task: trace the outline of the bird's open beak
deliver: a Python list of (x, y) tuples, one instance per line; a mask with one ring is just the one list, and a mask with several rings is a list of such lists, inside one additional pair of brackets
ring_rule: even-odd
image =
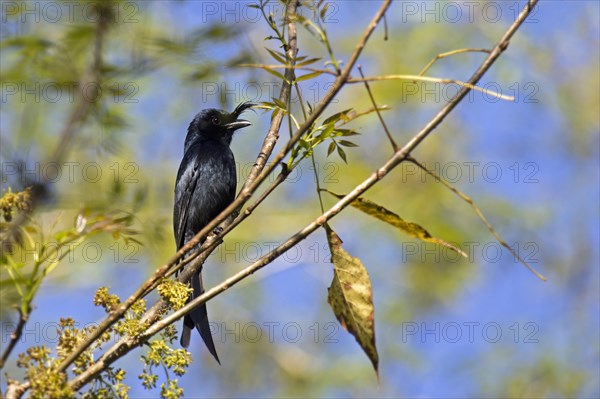
[(237, 119), (244, 111), (256, 105), (256, 104), (249, 102), (244, 102), (239, 104), (236, 109), (230, 114), (236, 118), (236, 120), (225, 125), (226, 129), (235, 130), (246, 127), (250, 126), (251, 124), (249, 121), (241, 119)]
[(239, 119), (235, 121), (224, 125), (224, 127), (230, 130), (234, 131), (241, 128), (247, 127), (251, 125), (251, 122), (241, 119)]

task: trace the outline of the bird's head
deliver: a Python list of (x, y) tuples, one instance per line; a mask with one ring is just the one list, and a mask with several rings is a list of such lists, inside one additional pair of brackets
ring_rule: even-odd
[(238, 105), (232, 113), (223, 110), (213, 109), (206, 109), (197, 114), (189, 125), (188, 132), (185, 142), (185, 152), (194, 143), (200, 141), (213, 141), (222, 142), (228, 146), (231, 142), (233, 134), (236, 130), (252, 125), (249, 121), (239, 118), (244, 111), (256, 105), (250, 102), (243, 102)]

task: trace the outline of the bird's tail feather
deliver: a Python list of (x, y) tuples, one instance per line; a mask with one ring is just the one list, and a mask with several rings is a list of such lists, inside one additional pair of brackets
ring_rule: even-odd
[(190, 316), (186, 315), (187, 316), (184, 316), (183, 328), (180, 340), (181, 347), (188, 348), (190, 343), (191, 332), (194, 328), (194, 324)]
[[(213, 340), (208, 319), (206, 303), (200, 306), (184, 317), (184, 324), (180, 342), (182, 346), (187, 348), (189, 346), (191, 331), (195, 325), (209, 351), (218, 363), (220, 363)], [(204, 292), (201, 274), (198, 272), (192, 279), (192, 291), (191, 299), (198, 297)]]

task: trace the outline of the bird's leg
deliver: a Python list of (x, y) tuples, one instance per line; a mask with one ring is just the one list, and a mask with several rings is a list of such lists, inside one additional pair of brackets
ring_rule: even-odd
[[(239, 211), (235, 210), (228, 216), (227, 220), (230, 222), (231, 222), (239, 215)], [(212, 232), (213, 235), (218, 235), (222, 233), (224, 229), (220, 226), (217, 226)]]

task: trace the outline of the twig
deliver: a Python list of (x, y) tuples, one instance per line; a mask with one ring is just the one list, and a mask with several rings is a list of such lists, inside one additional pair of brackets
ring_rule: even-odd
[(543, 281), (547, 281), (546, 277), (541, 274), (526, 262), (523, 258), (519, 256), (517, 252), (506, 243), (489, 222), (475, 202), (468, 196), (463, 193), (451, 184), (435, 173), (426, 168), (425, 166), (412, 157), (408, 157), (407, 160), (417, 166), (431, 176), (437, 181), (443, 184), (447, 188), (470, 205), (474, 210), (480, 219), (491, 233), (503, 247), (504, 247), (514, 256), (531, 272)]
[[(367, 91), (369, 95), (371, 101), (384, 130), (391, 144), (394, 151), (395, 152), (399, 151), (399, 147), (395, 141), (386, 124), (380, 112), (373, 95), (369, 85), (365, 79), (364, 83)], [(358, 66), (359, 73), (363, 79), (365, 78), (361, 66)]]
[(374, 81), (397, 80), (417, 81), (430, 82), (444, 84), (457, 84), (463, 88), (467, 88), (471, 90), (479, 91), (496, 98), (502, 99), (508, 101), (515, 101), (514, 97), (501, 94), (493, 90), (485, 89), (470, 83), (453, 79), (429, 77), (417, 75), (387, 75), (383, 76), (377, 76), (364, 78), (350, 78), (347, 83), (354, 83)]
[(22, 334), (24, 327), (28, 320), (29, 316), (29, 309), (27, 312), (23, 312), (19, 307), (19, 320), (15, 330), (11, 335), (9, 343), (2, 355), (0, 359), (0, 370), (4, 367), (5, 363), (9, 357), (20, 338)]
[(78, 92), (78, 102), (70, 115), (67, 123), (61, 133), (59, 141), (55, 148), (52, 158), (54, 162), (60, 163), (67, 153), (77, 130), (85, 120), (94, 101), (87, 98), (83, 93), (84, 87), (90, 82), (95, 83), (94, 88), (94, 92), (91, 97), (96, 98), (98, 93), (96, 91), (97, 85), (99, 84), (102, 64), (102, 51), (104, 39), (109, 24), (111, 9), (101, 5), (96, 5), (98, 14), (98, 20), (96, 26), (96, 33), (94, 45), (93, 59), (88, 71), (84, 75), (83, 84), (80, 85), (81, 89)]
[(464, 49), (460, 49), (451, 51), (444, 53), (439, 54), (430, 61), (423, 69), (419, 74), (419, 76), (423, 76), (433, 65), (436, 62), (441, 59), (454, 55), (462, 53), (471, 52), (481, 52), (490, 54), (491, 50), (487, 49), (479, 48), (466, 48)]
[[(444, 119), (468, 93), (469, 87), (462, 89), (457, 96), (453, 99), (420, 131), (401, 149), (394, 154), (386, 163), (328, 210), (307, 226), (292, 236), (286, 241), (255, 262), (211, 289), (155, 324), (142, 334), (141, 339), (147, 339), (179, 319), (192, 310), (254, 273), (274, 260), (302, 240), (337, 214), (386, 175), (399, 164), (409, 158), (411, 153)], [(508, 46), (511, 38), (530, 13), (538, 0), (530, 0), (516, 19), (470, 79), (469, 84), (475, 84), (479, 80)]]

